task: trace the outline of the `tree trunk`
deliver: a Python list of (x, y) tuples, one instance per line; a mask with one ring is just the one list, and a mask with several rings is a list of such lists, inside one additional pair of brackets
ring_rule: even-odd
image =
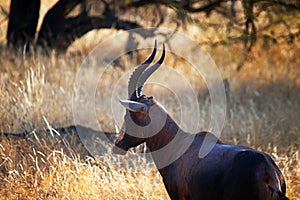
[(37, 24), (39, 18), (40, 0), (11, 0), (8, 26), (7, 35), (7, 45), (12, 46), (16, 48), (24, 48), (25, 45), (28, 51), (29, 46), (33, 41), (35, 37), (36, 30)]
[[(81, 37), (85, 34), (91, 30), (95, 29), (106, 28), (111, 28), (114, 24), (114, 28), (119, 29), (125, 29), (125, 30), (142, 27), (136, 23), (124, 20), (120, 20), (115, 16), (113, 11), (110, 9), (110, 5), (103, 1), (104, 5), (104, 10), (102, 13), (103, 17), (97, 17), (89, 16), (86, 10), (86, 0), (60, 0), (49, 10), (44, 19), (42, 25), (40, 32), (38, 37), (37, 44), (46, 50), (49, 49), (51, 50), (54, 49), (60, 52), (64, 53), (67, 49), (76, 39)], [(81, 4), (81, 13), (74, 17), (68, 17), (68, 15), (78, 4)]]
[(44, 48), (57, 49), (65, 49), (65, 46), (64, 41), (60, 40), (60, 42), (56, 42), (60, 35), (64, 33), (67, 23), (66, 18), (69, 13), (79, 4), (84, 2), (86, 0), (60, 0), (49, 10), (45, 16), (38, 36), (37, 43), (40, 46)]
[[(111, 9), (109, 4), (104, 1), (104, 9), (101, 17), (89, 16), (86, 7), (86, 0), (59, 0), (46, 14), (44, 18), (35, 44), (40, 47), (46, 52), (53, 49), (59, 52), (64, 53), (67, 49), (76, 39), (81, 37), (90, 30), (104, 28), (110, 28), (113, 26), (117, 29), (125, 29), (125, 30), (142, 27), (139, 24), (125, 20), (120, 20), (115, 15), (114, 11)], [(25, 45), (28, 51), (30, 43), (31, 45), (35, 38), (36, 29), (39, 16), (40, 0), (11, 0), (8, 31), (7, 32), (7, 42), (8, 46), (12, 46), (20, 48), (24, 48)], [(68, 16), (73, 9), (80, 4), (81, 6), (81, 12), (76, 16)]]

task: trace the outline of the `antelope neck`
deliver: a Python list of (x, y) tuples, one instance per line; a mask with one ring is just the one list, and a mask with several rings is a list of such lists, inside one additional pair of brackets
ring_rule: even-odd
[(146, 139), (146, 144), (150, 151), (153, 152), (158, 150), (162, 148), (167, 145), (170, 141), (172, 141), (180, 129), (179, 127), (173, 119), (168, 115), (166, 121), (165, 125), (163, 127), (158, 133), (153, 136)]
[(151, 137), (146, 139), (146, 144), (150, 151), (153, 159), (158, 169), (162, 173), (161, 169), (169, 165), (181, 157), (193, 141), (193, 136), (181, 130), (174, 120), (168, 115), (165, 125), (157, 134)]

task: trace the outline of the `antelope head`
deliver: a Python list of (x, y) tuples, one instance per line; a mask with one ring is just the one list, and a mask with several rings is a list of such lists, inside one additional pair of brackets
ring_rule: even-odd
[(153, 50), (151, 54), (143, 63), (136, 67), (136, 68), (131, 75), (128, 85), (128, 99), (124, 100), (120, 100), (120, 102), (126, 109), (126, 113), (124, 117), (124, 121), (118, 137), (113, 148), (113, 152), (119, 154), (125, 154), (131, 147), (135, 147), (144, 142), (146, 142), (147, 138), (151, 137), (160, 131), (163, 127), (165, 123), (166, 119), (167, 113), (161, 105), (152, 97), (148, 97), (142, 94), (142, 89), (146, 81), (154, 71), (156, 71), (162, 63), (164, 59), (165, 55), (165, 49), (164, 45), (162, 54), (160, 58), (157, 62), (150, 66), (156, 54), (157, 44), (155, 40), (155, 45)]

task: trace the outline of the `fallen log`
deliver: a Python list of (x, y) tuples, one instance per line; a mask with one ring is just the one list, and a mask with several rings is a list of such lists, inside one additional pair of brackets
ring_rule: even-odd
[(25, 140), (35, 146), (44, 146), (51, 150), (62, 150), (66, 155), (71, 156), (75, 156), (81, 159), (84, 159), (88, 157), (95, 157), (95, 155), (102, 155), (110, 152), (110, 148), (113, 143), (116, 134), (111, 132), (99, 131), (86, 127), (79, 125), (71, 125), (71, 126), (56, 128), (48, 128), (45, 130), (40, 131), (34, 130), (30, 132), (14, 133), (1, 133), (0, 140), (6, 139), (11, 140)]

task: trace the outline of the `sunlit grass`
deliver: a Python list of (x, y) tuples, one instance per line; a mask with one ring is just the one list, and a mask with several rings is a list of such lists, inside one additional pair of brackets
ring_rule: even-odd
[[(117, 34), (117, 31), (104, 30), (91, 32), (71, 46), (67, 55), (59, 55), (53, 54), (48, 57), (36, 52), (29, 56), (24, 56), (6, 49), (4, 45), (5, 32), (1, 33), (0, 72), (0, 132), (34, 132), (37, 136), (26, 140), (2, 139), (0, 143), (0, 199), (168, 199), (160, 175), (153, 165), (147, 159), (127, 156), (116, 157), (110, 154), (103, 154), (100, 159), (81, 159), (75, 156), (66, 156), (67, 152), (55, 145), (57, 141), (53, 138), (51, 142), (43, 142), (43, 134), (38, 133), (50, 134), (44, 131), (47, 127), (45, 120), (53, 127), (60, 127), (73, 124), (73, 115), (72, 100), (75, 90), (76, 75), (84, 58), (96, 45), (110, 35)], [(237, 63), (241, 60), (242, 45), (214, 48), (206, 47), (217, 64), (224, 78), (229, 80), (230, 86), (227, 110), (227, 119), (221, 139), (229, 143), (250, 146), (270, 153), (284, 174), (287, 182), (287, 196), (291, 199), (300, 199), (300, 160), (299, 155), (300, 139), (299, 135), (300, 131), (300, 71), (299, 44), (272, 46), (267, 50), (261, 50), (260, 40), (239, 72), (235, 70)], [(104, 131), (114, 131), (114, 122), (109, 110), (111, 87), (115, 81), (119, 79), (125, 71), (134, 66), (145, 57), (145, 53), (141, 56), (125, 57), (120, 60), (122, 67), (108, 71), (102, 83), (98, 85), (96, 108), (98, 120)], [(199, 97), (201, 118), (199, 120), (204, 130), (209, 120), (210, 102), (203, 81), (196, 82), (193, 78), (193, 84)], [(178, 112), (178, 106), (176, 100), (167, 96), (168, 92), (161, 90), (154, 91), (150, 86), (145, 88), (145, 93), (157, 97), (175, 119), (179, 121)], [(193, 75), (184, 61), (169, 56), (166, 64), (191, 79)], [(98, 76), (100, 67), (95, 64), (84, 70), (83, 77), (85, 81), (83, 87), (87, 92), (91, 85), (91, 76)], [(195, 40), (200, 40), (203, 34), (199, 35), (196, 29), (189, 33)], [(51, 4), (43, 6), (41, 12), (45, 12)], [(2, 23), (1, 30), (5, 30), (6, 23)]]
[[(1, 143), (1, 198), (6, 199), (24, 198), (29, 199), (43, 198), (62, 199), (166, 199), (167, 195), (160, 176), (156, 169), (146, 161), (131, 160), (132, 164), (128, 167), (120, 166), (119, 158), (123, 162), (129, 157), (121, 157), (115, 158), (108, 154), (100, 161), (89, 160), (85, 162), (74, 157), (70, 158), (64, 155), (61, 149), (56, 149), (47, 143), (40, 145), (36, 142), (17, 140), (17, 141), (3, 139)], [(257, 149), (269, 152), (283, 171), (287, 181), (288, 195), (291, 199), (299, 199), (300, 179), (299, 140), (299, 115), (296, 111), (300, 109), (299, 98), (298, 87), (297, 78), (284, 80), (275, 70), (281, 70), (281, 63), (276, 63), (268, 73), (278, 77), (269, 84), (269, 78), (259, 84), (255, 80), (261, 78), (260, 73), (255, 74), (250, 70), (258, 70), (259, 67), (247, 62), (243, 72), (230, 83), (234, 84), (230, 92), (228, 102), (228, 114), (222, 138), (225, 142), (251, 146)], [(53, 57), (48, 58), (38, 54), (34, 56), (26, 58), (22, 61), (22, 57), (11, 58), (9, 53), (4, 51), (1, 55), (13, 59), (4, 61), (5, 66), (0, 78), (3, 84), (1, 88), (1, 132), (20, 132), (46, 129), (45, 118), (54, 127), (66, 126), (72, 124), (72, 98), (76, 72), (80, 65), (81, 58)], [(207, 125), (210, 104), (207, 100), (206, 93), (199, 89), (199, 100), (201, 104), (201, 111), (203, 128)], [(106, 104), (101, 107), (101, 102), (97, 103), (99, 121), (110, 131), (114, 130), (110, 115), (100, 112), (107, 110)], [(156, 91), (155, 94), (176, 118), (176, 101), (172, 101), (166, 96)], [(95, 73), (86, 73), (86, 90), (89, 86), (89, 76), (97, 73), (97, 69), (94, 65), (88, 69)], [(243, 75), (248, 67), (250, 72), (248, 77)], [(294, 72), (298, 73), (296, 66), (290, 66)], [(299, 62), (296, 57), (291, 57), (295, 63)], [(108, 92), (107, 88), (101, 88), (101, 92)], [(254, 57), (257, 62), (263, 62), (258, 57)], [(144, 93), (152, 91), (150, 86)], [(222, 73), (227, 73), (225, 66)], [(122, 73), (115, 76), (116, 80)]]

